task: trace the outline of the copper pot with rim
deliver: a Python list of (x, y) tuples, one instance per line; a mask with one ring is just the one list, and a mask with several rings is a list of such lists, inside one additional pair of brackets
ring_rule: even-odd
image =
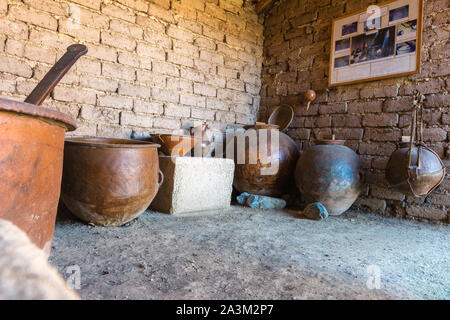
[(84, 137), (66, 139), (64, 154), (64, 162), (61, 197), (67, 208), (76, 216), (85, 222), (103, 226), (119, 226), (136, 218), (146, 210), (156, 195), (163, 181), (163, 174), (159, 169), (158, 144), (136, 140)]
[(68, 47), (66, 52), (41, 80), (24, 102), (0, 98), (0, 219), (9, 220), (25, 232), (33, 243), (44, 251), (46, 255), (50, 254), (51, 245), (54, 229), (60, 191), (63, 159), (64, 137), (66, 131), (72, 131), (76, 129), (76, 123), (71, 117), (63, 113), (39, 106), (45, 99), (71, 67), (81, 56), (87, 53), (86, 45), (75, 44)]

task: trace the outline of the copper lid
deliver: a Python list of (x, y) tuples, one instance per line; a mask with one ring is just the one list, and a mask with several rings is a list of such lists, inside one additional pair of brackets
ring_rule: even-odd
[(42, 118), (42, 120), (48, 120), (64, 127), (68, 131), (74, 131), (77, 127), (75, 120), (67, 114), (54, 110), (40, 106), (23, 102), (1, 98), (0, 99), (0, 111), (4, 111), (13, 112), (38, 118)]

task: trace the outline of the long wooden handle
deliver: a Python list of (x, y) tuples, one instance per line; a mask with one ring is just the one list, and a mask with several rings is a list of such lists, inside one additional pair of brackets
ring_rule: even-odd
[(25, 100), (25, 102), (37, 105), (41, 105), (51, 92), (54, 88), (69, 70), (78, 59), (82, 56), (87, 53), (87, 46), (80, 44), (73, 44), (67, 48), (67, 52), (63, 55), (38, 84), (30, 94)]

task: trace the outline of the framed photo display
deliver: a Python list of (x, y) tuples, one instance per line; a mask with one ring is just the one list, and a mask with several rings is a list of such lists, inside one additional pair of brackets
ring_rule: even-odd
[(392, 0), (370, 6), (364, 10), (332, 20), (332, 36), (329, 81), (329, 86), (335, 86), (383, 79), (408, 75), (420, 72), (423, 10), (423, 0)]

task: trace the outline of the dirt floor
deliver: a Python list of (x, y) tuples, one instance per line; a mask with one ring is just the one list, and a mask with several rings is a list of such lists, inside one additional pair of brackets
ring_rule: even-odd
[(121, 227), (93, 227), (80, 222), (64, 211), (59, 213), (50, 262), (58, 268), (64, 277), (69, 277), (71, 266), (78, 265), (81, 271), (81, 288), (77, 290), (83, 299), (377, 299), (450, 299), (450, 228), (446, 226), (384, 218), (368, 214), (349, 212), (339, 217), (331, 217), (324, 221), (305, 220), (283, 211), (262, 211), (233, 206), (228, 210), (177, 215), (146, 212), (137, 219)]

